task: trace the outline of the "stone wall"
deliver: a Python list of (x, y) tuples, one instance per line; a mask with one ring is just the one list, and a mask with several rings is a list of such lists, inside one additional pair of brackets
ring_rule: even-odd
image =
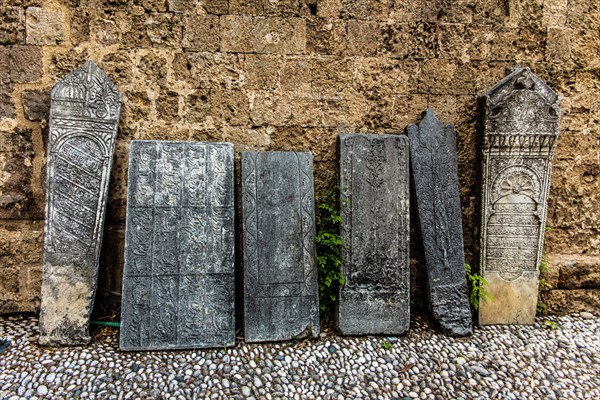
[[(44, 0), (3, 0), (0, 11), (0, 312), (34, 311), (39, 305), (44, 210), (45, 154), (50, 87), (89, 57), (105, 70), (125, 96), (115, 154), (102, 259), (99, 313), (114, 312), (120, 286), (124, 229), (128, 146), (131, 139), (156, 139), (230, 141), (236, 145), (236, 155), (242, 150), (310, 150), (314, 153), (317, 192), (335, 180), (335, 136), (342, 132), (401, 133), (407, 124), (417, 122), (424, 107), (433, 107), (441, 120), (456, 125), (467, 262), (475, 264), (473, 253), (476, 223), (477, 176), (476, 157), (476, 96), (500, 80), (516, 65), (526, 65), (562, 95), (562, 121), (552, 177), (546, 243), (550, 268), (544, 279), (544, 301), (548, 311), (600, 310), (600, 101), (600, 4), (594, 0)], [(419, 281), (419, 254), (415, 252), (415, 281)]]

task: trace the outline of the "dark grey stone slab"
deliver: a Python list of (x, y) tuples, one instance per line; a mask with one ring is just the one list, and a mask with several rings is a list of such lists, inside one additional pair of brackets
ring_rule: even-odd
[(338, 136), (338, 153), (340, 168), (340, 187), (341, 235), (343, 243), (342, 268), (346, 282), (339, 287), (335, 318), (336, 325), (342, 334), (351, 335), (378, 334), (401, 334), (408, 330), (410, 321), (409, 286), (409, 186), (408, 141), (406, 136), (388, 135), (347, 134)]
[(131, 141), (129, 175), (122, 300), (120, 350), (146, 350), (200, 348), (233, 346), (235, 338), (234, 299), (234, 167), (233, 143), (220, 143), (157, 141)]
[(303, 152), (243, 152), (241, 161), (242, 182), (243, 244), (244, 272), (244, 329), (246, 341), (251, 342), (286, 340), (319, 335), (320, 331), (317, 274), (314, 258), (315, 249), (314, 185), (311, 153)]
[(542, 255), (551, 167), (554, 145), (559, 133), (560, 103), (558, 95), (527, 68), (519, 68), (479, 97), (480, 131), (483, 139), (480, 244), (480, 269), (488, 284), (488, 291), (495, 301), (481, 302), (479, 310), (479, 324), (533, 324), (536, 312), (539, 277), (539, 267)]
[(51, 102), (47, 164), (47, 188), (43, 276), (40, 317), (40, 345), (77, 345), (89, 342), (89, 320), (95, 294), (109, 178), (121, 104), (121, 95), (116, 87), (92, 61), (88, 61), (55, 85), (51, 93)]
[(419, 225), (422, 238), (427, 269), (430, 304), (434, 316), (445, 333), (454, 336), (466, 336), (472, 334), (472, 319), (469, 302), (464, 261), (464, 251), (461, 208), (458, 177), (456, 138), (454, 127), (440, 122), (431, 109), (427, 109), (419, 125), (408, 125), (407, 130), (410, 142), (410, 155)]

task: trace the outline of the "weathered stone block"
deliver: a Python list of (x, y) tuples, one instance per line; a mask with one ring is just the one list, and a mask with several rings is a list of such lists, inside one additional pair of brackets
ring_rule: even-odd
[(378, 22), (373, 22), (350, 20), (347, 27), (347, 48), (345, 52), (347, 55), (354, 56), (369, 56), (377, 54), (382, 38), (382, 25)]
[(0, 131), (0, 218), (7, 219), (23, 219), (36, 217), (32, 186), (33, 166), (35, 156), (31, 129), (16, 129), (12, 131)]
[[(162, 48), (180, 48), (181, 46), (183, 29), (182, 24), (182, 17), (180, 14), (164, 13), (128, 13), (120, 12), (117, 26), (119, 30), (123, 29), (118, 25), (122, 25), (126, 28), (121, 32), (122, 38), (121, 44), (127, 48), (153, 47)], [(110, 37), (105, 39), (113, 41)]]
[(24, 90), (21, 94), (21, 100), (25, 117), (29, 120), (41, 120), (47, 118), (50, 106), (50, 101), (49, 90)]
[(346, 281), (339, 288), (335, 319), (336, 325), (342, 334), (351, 335), (380, 334), (401, 334), (408, 330), (410, 321), (409, 264), (409, 188), (408, 141), (405, 135), (379, 135), (349, 134), (338, 136), (338, 153), (340, 168), (340, 202), (342, 249), (342, 272)]
[(317, 336), (320, 330), (317, 273), (315, 262), (315, 228), (312, 157), (310, 153), (296, 152), (242, 152), (241, 168), (242, 178), (243, 249), (244, 265), (244, 329), (246, 342), (272, 341)]
[(26, 43), (32, 45), (60, 45), (65, 39), (65, 16), (63, 12), (45, 9), (41, 7), (28, 7), (26, 11)]
[(12, 94), (14, 87), (14, 83), (0, 83), (0, 118), (15, 118), (15, 107), (13, 99)]
[(578, 289), (574, 290), (553, 290), (542, 292), (541, 300), (545, 306), (544, 312), (550, 314), (566, 315), (570, 313), (581, 312), (585, 311), (597, 314), (600, 309), (600, 289)]
[(345, 49), (348, 25), (347, 21), (341, 20), (336, 20), (320, 18), (310, 18), (306, 20), (307, 22), (307, 35), (306, 52), (309, 54), (316, 54), (339, 55), (343, 53)]
[(340, 0), (340, 12), (342, 18), (365, 20), (387, 20), (391, 6), (393, 2), (389, 2), (389, 0)]
[(539, 267), (542, 255), (552, 154), (558, 131), (560, 111), (558, 95), (527, 68), (518, 68), (480, 97), (479, 110), (481, 117), (480, 133), (483, 137), (480, 244), (480, 271), (489, 284), (487, 290), (495, 300), (480, 303), (479, 324), (530, 324), (534, 322), (537, 302)]
[(282, 126), (287, 124), (291, 118), (292, 114), (292, 111), (288, 96), (284, 93), (279, 92), (261, 91), (255, 91), (253, 94), (250, 113), (253, 124), (257, 126), (264, 125)]
[(454, 336), (467, 336), (472, 334), (472, 320), (468, 294), (465, 267), (461, 207), (459, 189), (455, 127), (440, 122), (431, 109), (427, 109), (421, 122), (417, 125), (408, 125), (407, 130), (410, 142), (410, 155), (418, 219), (427, 269), (430, 306), (436, 319), (445, 333)]
[(579, 289), (600, 289), (600, 263), (597, 256), (586, 256), (566, 254), (564, 255), (556, 255), (549, 257), (548, 264), (548, 269), (556, 272), (557, 277), (555, 287), (568, 290)]
[(233, 145), (228, 143), (177, 142), (170, 141), (131, 141), (127, 210), (120, 346), (121, 350), (148, 350), (216, 347), (233, 346), (235, 339), (234, 302), (234, 164)]
[(42, 77), (43, 70), (42, 55), (41, 47), (35, 46), (13, 46), (10, 51), (10, 69), (11, 81), (20, 83), (36, 81)]
[(221, 51), (228, 52), (286, 54), (302, 54), (306, 48), (306, 21), (301, 18), (289, 18), (285, 19), (272, 17), (268, 18), (230, 15), (220, 17)]
[(183, 47), (187, 49), (199, 51), (218, 51), (220, 39), (219, 30), (219, 17), (215, 15), (196, 15), (192, 16), (184, 17), (183, 28), (184, 26), (183, 37)]
[(16, 44), (23, 44), (25, 41), (25, 14), (22, 7), (14, 6), (8, 6), (2, 5), (0, 8), (0, 44), (5, 44), (9, 45)]
[(298, 15), (300, 7), (300, 0), (280, 0), (276, 1), (264, 0), (229, 0), (229, 12), (232, 14), (255, 15), (259, 16), (268, 15)]
[(47, 190), (43, 282), (41, 299), (40, 326), (40, 345), (76, 345), (86, 343), (90, 340), (88, 327), (95, 294), (109, 178), (121, 104), (121, 95), (116, 87), (92, 61), (88, 61), (58, 83), (52, 88), (47, 163)]

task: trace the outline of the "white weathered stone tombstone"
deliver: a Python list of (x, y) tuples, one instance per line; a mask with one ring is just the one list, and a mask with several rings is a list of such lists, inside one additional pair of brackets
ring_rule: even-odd
[(482, 95), (479, 100), (481, 124), (480, 128), (483, 136), (480, 247), (480, 265), (481, 273), (488, 283), (487, 289), (494, 301), (480, 301), (479, 324), (532, 324), (535, 318), (538, 294), (539, 267), (542, 257), (553, 147), (558, 136), (560, 112), (558, 95), (527, 68), (519, 68)]
[(244, 333), (247, 342), (273, 341), (318, 336), (320, 331), (317, 273), (315, 261), (315, 225), (312, 156), (309, 152), (243, 152), (241, 161), (242, 187), (244, 296)]
[(89, 342), (89, 320), (96, 290), (99, 259), (103, 230), (108, 186), (121, 104), (121, 95), (116, 87), (92, 61), (88, 61), (55, 85), (51, 93), (51, 103), (47, 160), (47, 192), (43, 276), (40, 317), (40, 345), (77, 345)]
[(405, 135), (392, 135), (346, 134), (338, 137), (338, 153), (340, 169), (340, 195), (341, 235), (343, 244), (342, 257), (342, 272), (346, 280), (339, 288), (335, 317), (336, 325), (341, 333), (351, 335), (378, 334), (401, 334), (408, 330), (410, 321), (409, 264), (409, 186), (408, 141)]
[(145, 350), (202, 348), (232, 346), (235, 340), (234, 296), (234, 218), (234, 164), (233, 143), (219, 143), (160, 141), (132, 141), (130, 149), (126, 230), (123, 281), (120, 344), (121, 350)]

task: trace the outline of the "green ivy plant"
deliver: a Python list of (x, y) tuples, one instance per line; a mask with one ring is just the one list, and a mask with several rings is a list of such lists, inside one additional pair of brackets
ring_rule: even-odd
[(475, 310), (479, 309), (480, 300), (487, 301), (493, 301), (493, 298), (486, 289), (488, 283), (484, 277), (472, 271), (471, 266), (467, 263), (465, 263), (465, 268), (467, 276), (467, 281), (469, 289), (469, 298), (471, 306)]
[(324, 322), (329, 323), (333, 320), (333, 315), (335, 303), (337, 299), (337, 287), (345, 282), (341, 269), (342, 262), (341, 258), (342, 244), (340, 233), (341, 216), (340, 216), (338, 195), (339, 189), (337, 184), (324, 192), (317, 197), (316, 214), (316, 262), (318, 270), (319, 284), (320, 310), (321, 317)]

